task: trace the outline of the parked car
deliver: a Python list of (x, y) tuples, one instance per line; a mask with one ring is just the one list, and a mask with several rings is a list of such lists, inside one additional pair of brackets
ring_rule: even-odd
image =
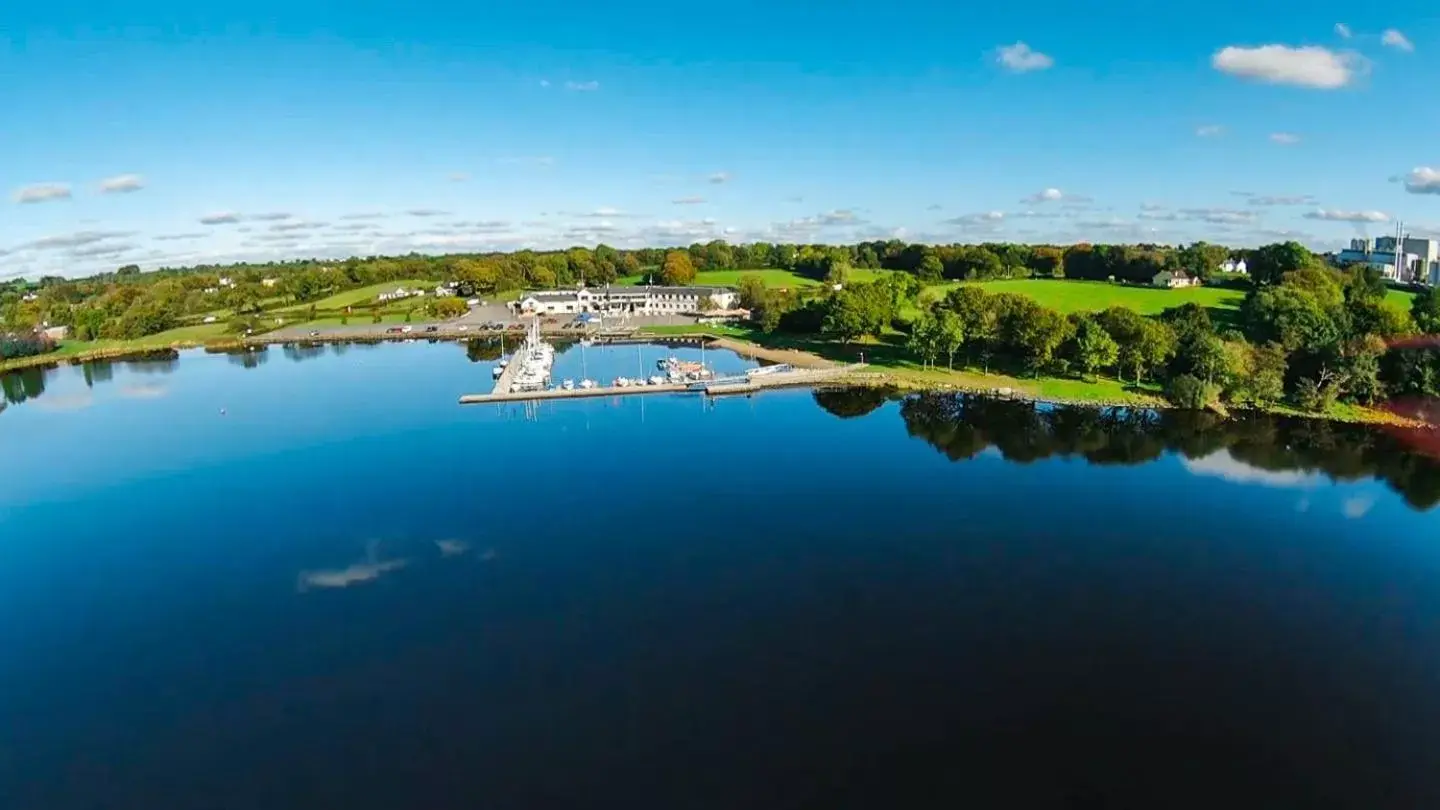
[(403, 332), (402, 327), (391, 327), (386, 329), (386, 333), (393, 334), (398, 334)]
[(401, 332), (407, 334), (413, 332), (413, 326), (406, 325), (399, 328)]
[(428, 333), (433, 333), (438, 332), (438, 326), (431, 325), (433, 326), (427, 326), (424, 331)]
[(457, 331), (463, 332), (468, 331), (468, 326), (464, 325), (460, 325), (456, 327)]
[(317, 330), (312, 330), (309, 332), (309, 336), (314, 337), (319, 337), (321, 333)]

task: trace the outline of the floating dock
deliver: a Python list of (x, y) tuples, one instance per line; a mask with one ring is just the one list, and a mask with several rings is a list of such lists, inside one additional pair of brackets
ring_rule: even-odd
[(864, 368), (863, 363), (850, 366), (815, 370), (802, 370), (751, 377), (745, 382), (731, 382), (711, 383), (698, 388), (691, 384), (634, 385), (625, 387), (613, 386), (566, 390), (562, 389), (522, 392), (510, 392), (497, 387), (494, 393), (462, 395), (459, 404), (474, 404), (574, 399), (668, 393), (701, 393), (711, 396), (747, 394), (770, 388), (805, 386), (820, 384)]

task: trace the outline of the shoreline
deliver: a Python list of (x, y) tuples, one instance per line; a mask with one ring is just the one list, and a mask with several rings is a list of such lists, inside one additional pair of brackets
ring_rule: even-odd
[[(475, 339), (496, 339), (511, 332), (473, 331), (441, 328), (435, 332), (330, 334), (303, 337), (258, 335), (253, 337), (203, 341), (195, 340), (145, 346), (99, 348), (62, 356), (39, 355), (0, 362), (0, 374), (32, 369), (139, 358), (159, 352), (201, 349), (211, 352), (243, 351), (283, 344), (311, 344), (401, 342), (419, 340), (457, 342)], [(1017, 387), (922, 379), (919, 373), (867, 364), (866, 371), (848, 373), (826, 382), (829, 387), (885, 388), (912, 393), (960, 393), (1045, 404), (1098, 408), (1136, 408), (1159, 411), (1176, 409), (1160, 397), (1143, 396), (1126, 402), (1097, 398), (1044, 395)], [(660, 344), (667, 341), (704, 340), (708, 347), (731, 351), (739, 355), (810, 369), (831, 369), (843, 365), (805, 350), (770, 348), (737, 338), (701, 331), (677, 334), (646, 334), (642, 329), (635, 335)], [(1255, 408), (1236, 408), (1232, 410), (1343, 423), (1440, 431), (1439, 425), (1373, 408), (1356, 406), (1353, 413), (1312, 414), (1285, 407)], [(1227, 408), (1212, 411), (1226, 417)], [(554, 334), (575, 337), (579, 336), (558, 331)]]

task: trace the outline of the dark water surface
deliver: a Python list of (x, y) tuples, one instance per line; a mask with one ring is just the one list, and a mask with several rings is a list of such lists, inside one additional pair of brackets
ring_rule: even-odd
[[(1440, 801), (1440, 466), (1386, 433), (1314, 423), (1054, 409), (954, 398), (784, 392), (707, 403), (689, 396), (458, 408), (456, 396), (490, 389), (489, 348), (423, 344), (279, 349), (248, 357), (186, 353), (178, 359), (67, 368), (5, 377), (0, 438), (0, 805), (9, 810), (88, 808), (979, 807), (1128, 808), (1436, 808)], [(665, 350), (629, 347), (587, 351), (590, 377), (633, 376)], [(558, 375), (580, 377), (578, 348), (560, 357)], [(749, 363), (710, 355), (730, 371)]]

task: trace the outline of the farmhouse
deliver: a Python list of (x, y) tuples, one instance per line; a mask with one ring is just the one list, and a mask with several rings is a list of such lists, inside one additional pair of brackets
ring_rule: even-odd
[(1191, 276), (1183, 270), (1167, 271), (1158, 272), (1152, 279), (1152, 285), (1156, 287), (1176, 289), (1200, 285), (1200, 278)]

